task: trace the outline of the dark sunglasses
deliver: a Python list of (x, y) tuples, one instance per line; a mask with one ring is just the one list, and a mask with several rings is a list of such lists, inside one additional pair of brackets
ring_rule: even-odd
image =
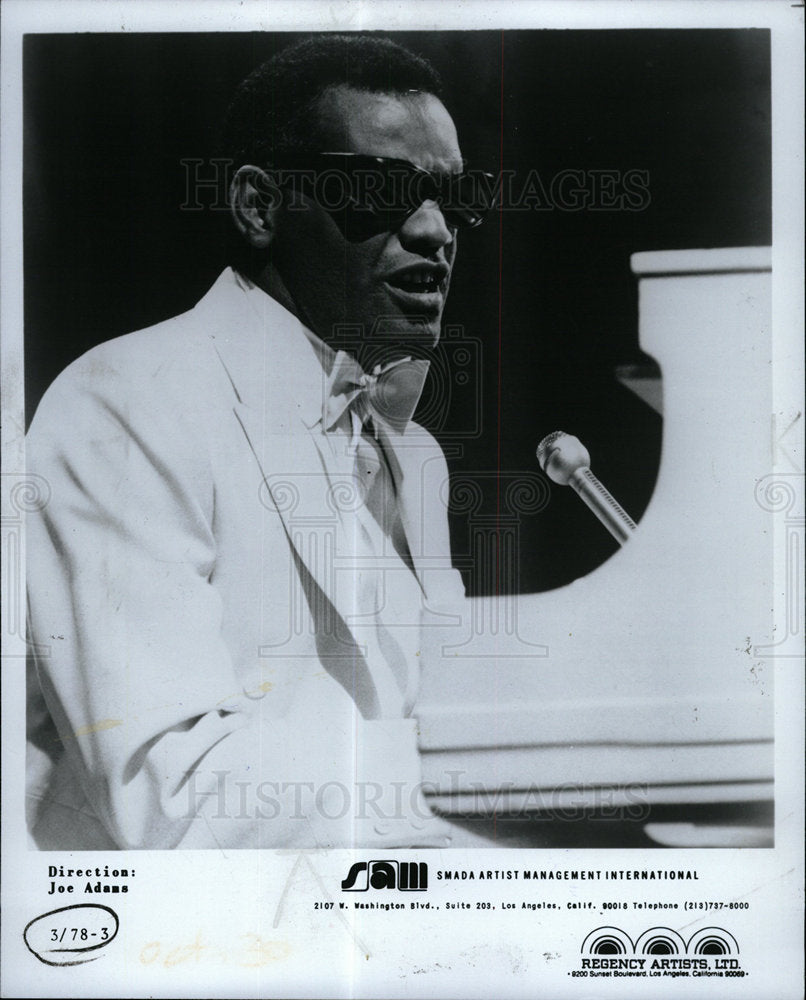
[(333, 217), (347, 238), (356, 241), (384, 231), (394, 231), (426, 201), (433, 201), (439, 206), (447, 225), (452, 229), (473, 228), (481, 224), (487, 212), (496, 206), (497, 193), (494, 175), (478, 170), (464, 170), (460, 173), (432, 172), (403, 159), (348, 153), (324, 152), (295, 159), (293, 165), (272, 168), (271, 172), (279, 186), (311, 197)]

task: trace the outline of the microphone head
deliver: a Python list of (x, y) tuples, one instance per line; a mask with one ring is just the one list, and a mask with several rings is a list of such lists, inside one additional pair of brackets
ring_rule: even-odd
[(543, 438), (537, 448), (536, 455), (541, 468), (553, 482), (562, 485), (568, 485), (571, 477), (578, 469), (590, 467), (590, 456), (588, 451), (577, 438), (562, 431), (555, 431)]

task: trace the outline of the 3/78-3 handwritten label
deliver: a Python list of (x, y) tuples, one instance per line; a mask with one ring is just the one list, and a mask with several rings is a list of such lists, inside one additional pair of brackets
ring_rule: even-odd
[(96, 960), (100, 956), (99, 952), (113, 941), (118, 932), (119, 922), (117, 915), (111, 908), (97, 904), (76, 904), (48, 912), (30, 921), (24, 929), (23, 937), (28, 950), (45, 965), (60, 966), (77, 965)]

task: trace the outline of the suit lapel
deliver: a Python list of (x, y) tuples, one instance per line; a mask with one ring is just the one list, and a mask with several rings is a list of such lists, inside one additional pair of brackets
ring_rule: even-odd
[[(331, 486), (313, 436), (317, 431), (321, 412), (324, 372), (297, 319), (267, 295), (249, 296), (239, 287), (233, 272), (225, 272), (196, 309), (202, 311), (214, 346), (234, 389), (233, 410), (258, 464), (263, 479), (260, 500), (269, 509), (276, 510), (298, 558), (343, 621), (348, 621), (353, 612), (348, 589), (336, 587), (334, 533), (337, 515), (332, 503)], [(346, 648), (348, 636), (341, 635)]]

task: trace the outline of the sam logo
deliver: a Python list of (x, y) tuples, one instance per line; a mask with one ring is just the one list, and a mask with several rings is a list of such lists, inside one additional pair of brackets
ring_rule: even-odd
[(341, 883), (342, 891), (364, 892), (370, 889), (396, 889), (400, 891), (426, 891), (428, 887), (428, 870), (426, 862), (403, 862), (383, 860), (365, 862), (358, 862), (352, 865), (346, 877)]

